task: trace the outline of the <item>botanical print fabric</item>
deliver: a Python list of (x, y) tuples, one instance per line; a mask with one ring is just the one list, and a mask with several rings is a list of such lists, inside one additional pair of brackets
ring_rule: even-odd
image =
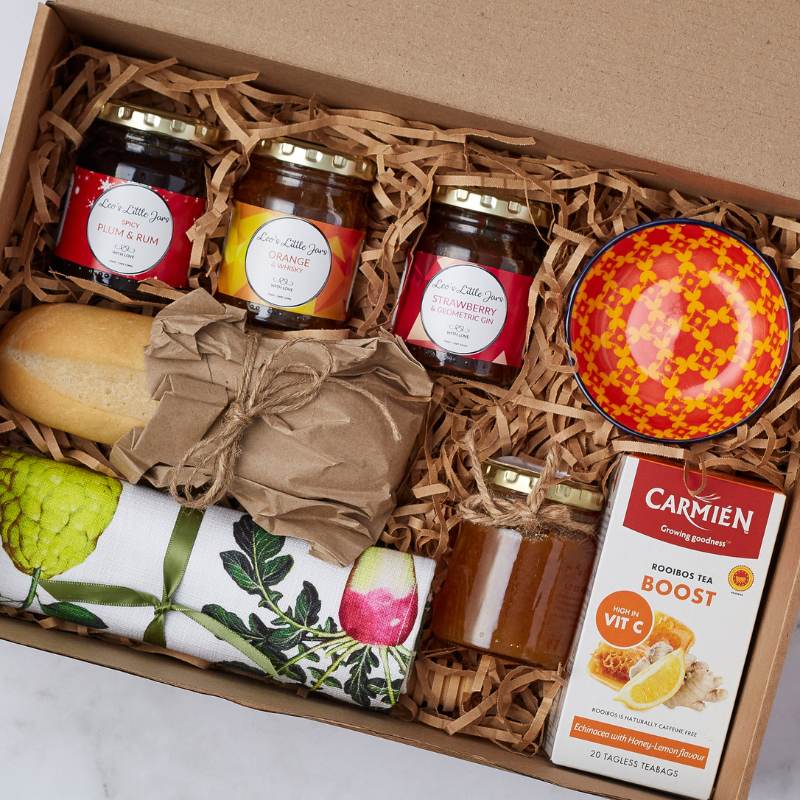
[(124, 484), (77, 467), (7, 452), (0, 453), (0, 528), (4, 545), (0, 557), (0, 602), (151, 642), (204, 659), (264, 674), (283, 682), (300, 683), (343, 700), (374, 708), (392, 706), (404, 688), (433, 576), (433, 560), (372, 546), (350, 567), (340, 567), (310, 556), (308, 542), (271, 535), (239, 512), (214, 506), (204, 514), (183, 510), (168, 497), (150, 489)]

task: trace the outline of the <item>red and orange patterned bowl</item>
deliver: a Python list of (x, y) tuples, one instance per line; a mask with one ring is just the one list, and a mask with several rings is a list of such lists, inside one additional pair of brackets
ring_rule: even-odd
[(606, 418), (630, 434), (661, 442), (692, 443), (724, 434), (758, 414), (778, 384), (789, 358), (791, 323), (787, 299), (773, 268), (756, 249), (728, 230), (712, 224), (688, 219), (649, 222), (631, 229), (608, 243), (590, 261), (572, 289), (567, 314), (567, 339), (575, 358), (576, 376), (589, 400)]

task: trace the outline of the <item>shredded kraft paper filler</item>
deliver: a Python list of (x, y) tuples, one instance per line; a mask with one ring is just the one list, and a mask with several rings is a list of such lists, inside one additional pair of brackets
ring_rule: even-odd
[[(525, 155), (536, 143), (471, 129), (448, 130), (378, 112), (325, 107), (314, 99), (272, 93), (256, 86), (256, 79), (269, 85), (270, 75), (223, 78), (195, 73), (170, 59), (154, 63), (80, 46), (52, 69), (52, 103), (41, 119), (39, 137), (28, 164), (30, 180), (17, 213), (12, 244), (4, 251), (0, 290), (0, 322), (37, 303), (88, 302), (155, 315), (163, 302), (183, 296), (161, 283), (142, 286), (154, 302), (137, 302), (98, 284), (50, 274), (45, 255), (53, 246), (61, 202), (69, 180), (70, 157), (107, 100), (115, 98), (198, 116), (223, 129), (221, 144), (209, 149), (208, 209), (189, 233), (192, 244), (191, 288), (216, 289), (232, 184), (247, 171), (250, 153), (260, 140), (291, 136), (331, 145), (341, 151), (374, 158), (378, 168), (370, 202), (370, 224), (352, 299), (351, 334), (376, 337), (389, 324), (407, 254), (423, 229), (433, 189), (436, 185), (501, 190), (524, 200), (554, 203), (555, 220), (545, 235), (548, 249), (532, 285), (529, 302), (529, 349), (522, 369), (510, 389), (444, 376), (435, 377), (428, 414), (399, 495), (400, 502), (379, 537), (397, 550), (437, 559), (434, 595), (445, 571), (450, 534), (460, 521), (460, 504), (480, 511), (479, 462), (494, 455), (523, 455), (546, 460), (546, 475), (567, 470), (575, 479), (605, 488), (612, 468), (623, 453), (680, 459), (702, 470), (734, 471), (766, 480), (785, 491), (794, 488), (800, 463), (800, 345), (793, 334), (791, 359), (783, 385), (759, 420), (723, 437), (687, 448), (629, 440), (588, 405), (575, 380), (563, 329), (567, 290), (588, 256), (625, 229), (647, 220), (680, 216), (710, 221), (731, 228), (774, 260), (796, 318), (800, 318), (800, 221), (760, 214), (729, 203), (647, 188), (633, 175), (556, 158)], [(444, 646), (424, 630), (407, 687), (393, 712), (445, 731), (483, 737), (515, 751), (536, 754), (547, 715), (564, 680), (561, 672), (522, 666), (463, 648)], [(111, 464), (109, 448), (43, 426), (7, 408), (0, 408), (4, 445), (34, 449), (55, 459), (84, 465), (109, 476), (122, 477)], [(3, 612), (89, 636), (88, 627), (6, 607)], [(111, 637), (127, 645), (165, 652), (164, 644)], [(206, 660), (166, 649), (170, 654), (204, 667)], [(542, 502), (535, 492), (529, 503)]]

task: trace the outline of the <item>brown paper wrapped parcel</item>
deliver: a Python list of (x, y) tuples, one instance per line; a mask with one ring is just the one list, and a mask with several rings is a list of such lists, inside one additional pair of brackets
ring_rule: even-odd
[(226, 489), (260, 525), (277, 534), (309, 540), (313, 554), (341, 564), (352, 563), (361, 552), (377, 540), (396, 502), (395, 497), (424, 421), (432, 387), (426, 372), (394, 337), (386, 333), (372, 338), (275, 337), (245, 331), (246, 311), (221, 304), (201, 289), (169, 305), (156, 316), (145, 358), (148, 385), (159, 406), (147, 425), (122, 437), (112, 450), (111, 463), (132, 483), (145, 476), (154, 486), (188, 485), (187, 494), (218, 479), (227, 481)]

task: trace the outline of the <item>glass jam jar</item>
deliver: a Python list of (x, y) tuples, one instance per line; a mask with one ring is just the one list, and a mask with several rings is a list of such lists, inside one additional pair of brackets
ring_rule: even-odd
[(394, 331), (405, 341), (413, 355), (425, 366), (457, 376), (507, 386), (513, 381), (522, 365), (526, 342), (530, 290), (534, 275), (546, 250), (544, 236), (534, 228), (548, 229), (551, 215), (550, 206), (535, 203), (528, 205), (512, 200), (459, 188), (439, 187), (435, 190), (428, 224), (406, 268), (393, 323)]
[(261, 141), (254, 152), (249, 170), (235, 187), (233, 208), (219, 277), (218, 296), (226, 302), (248, 309), (252, 320), (285, 329), (339, 328), (347, 321), (349, 304), (368, 221), (367, 201), (375, 173), (375, 164), (367, 159), (342, 154), (307, 142), (283, 139)]
[(220, 132), (201, 120), (124, 103), (107, 102), (88, 131), (76, 155), (76, 161), (66, 197), (51, 270), (98, 283), (141, 300), (154, 300), (154, 296), (138, 291), (141, 280), (158, 279), (178, 289), (187, 287), (192, 244), (185, 234), (206, 210), (205, 154), (199, 146), (215, 143)]
[[(592, 531), (598, 522), (603, 502), (602, 493), (576, 484), (562, 483), (549, 488), (542, 509), (548, 504), (561, 504), (570, 509), (570, 524), (549, 522), (544, 516), (536, 532), (475, 524), (466, 520), (462, 523), (449, 561), (444, 583), (433, 602), (432, 631), (439, 639), (553, 670), (567, 660), (593, 566), (596, 546)], [(518, 459), (497, 459), (484, 464), (485, 481), (492, 491), (524, 499), (537, 485), (541, 472), (540, 465)]]

